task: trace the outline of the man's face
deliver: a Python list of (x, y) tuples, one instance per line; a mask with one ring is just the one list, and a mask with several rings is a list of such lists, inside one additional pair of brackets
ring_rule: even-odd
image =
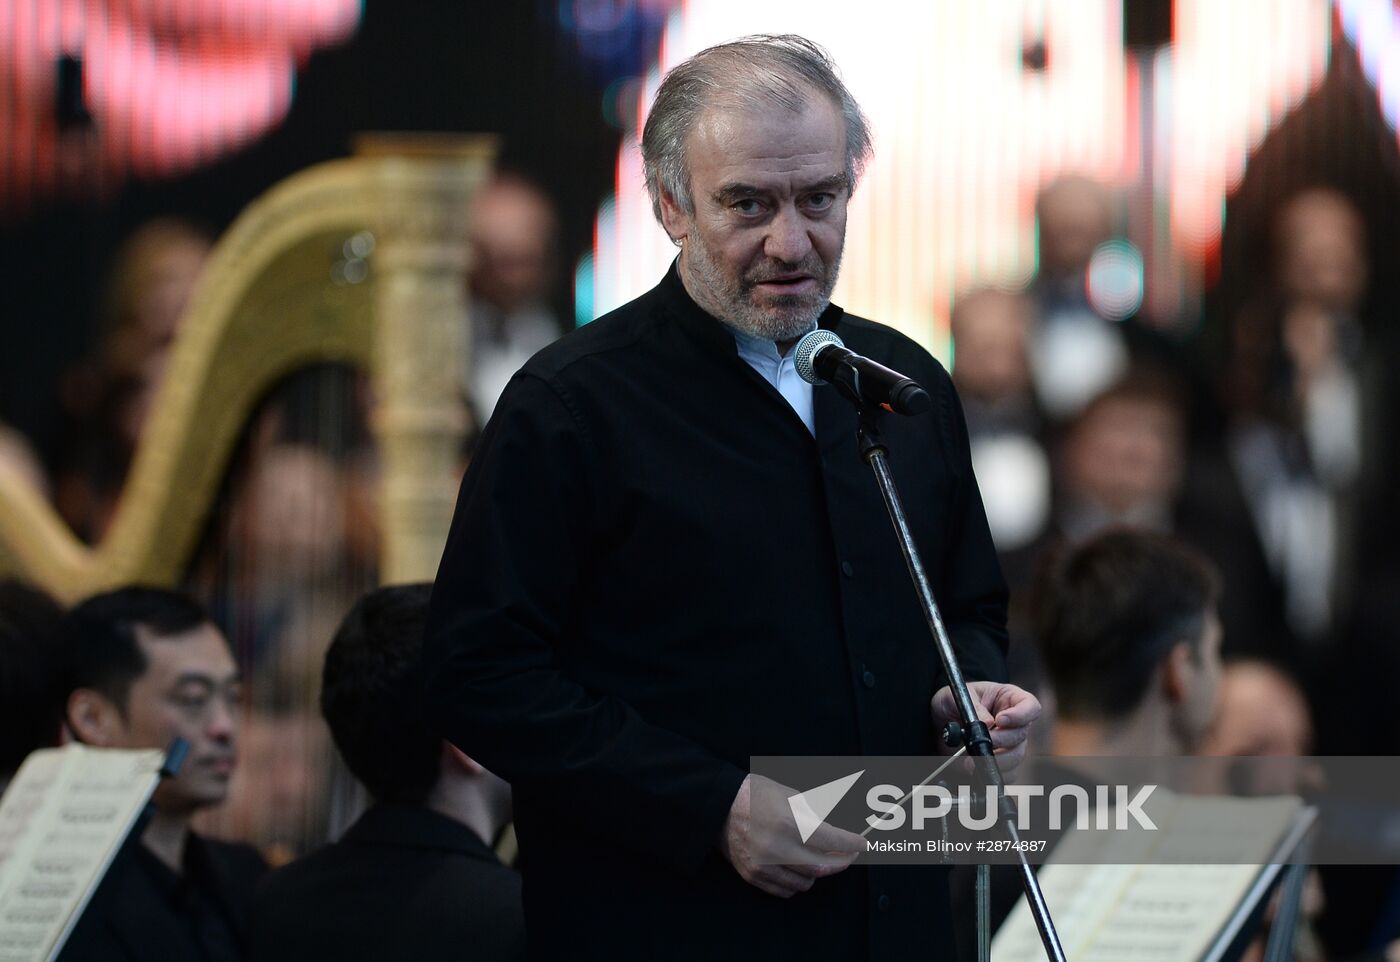
[(1069, 178), (1053, 185), (1042, 195), (1038, 211), (1039, 219), (1038, 228), (1042, 270), (1057, 274), (1078, 274), (1086, 269), (1096, 248), (1112, 237), (1112, 217), (1107, 198), (1101, 188), (1080, 178)]
[(547, 300), (551, 275), (551, 255), (557, 230), (554, 213), (547, 199), (525, 184), (509, 181), (499, 181), (484, 188), (474, 198), (471, 216), (471, 242), (474, 256), (470, 281), (473, 294), (504, 313)]
[(686, 144), (694, 213), (686, 213), (669, 194), (662, 194), (663, 222), (669, 234), (682, 243), (680, 270), (687, 289), (704, 310), (749, 335), (777, 341), (792, 341), (810, 329), (827, 305), (837, 278), (844, 241), (849, 184), (846, 173), (846, 138), (841, 113), (829, 99), (814, 92), (798, 113), (781, 106), (706, 110)]
[(239, 672), (218, 629), (207, 623), (185, 633), (158, 637), (138, 625), (137, 638), (148, 664), (146, 671), (130, 685), (123, 729), (116, 747), (165, 749), (176, 736), (189, 743), (189, 752), (176, 777), (163, 781), (156, 795), (157, 806), (166, 812), (185, 812), (224, 801), (234, 768), (240, 693)]
[(955, 311), (951, 325), (955, 348), (953, 376), (960, 395), (993, 402), (1015, 397), (1031, 388), (1026, 343), (1031, 320), (1028, 305), (1020, 296), (998, 291), (983, 291), (961, 302)]
[(1310, 301), (1334, 312), (1349, 313), (1355, 310), (1366, 289), (1369, 272), (1364, 225), (1354, 207), (1343, 198), (1329, 191), (1310, 190), (1291, 201), (1281, 217), (1282, 248), (1281, 259), (1282, 282), (1286, 291), (1295, 299)]
[(1259, 663), (1246, 662), (1232, 665), (1224, 671), (1219, 695), (1220, 707), (1205, 748), (1206, 754), (1240, 756), (1275, 756), (1294, 757), (1308, 754), (1312, 740), (1312, 725), (1308, 704), (1294, 683), (1275, 669)]
[(1094, 503), (1115, 514), (1165, 506), (1174, 498), (1179, 483), (1183, 466), (1182, 429), (1179, 414), (1168, 405), (1151, 400), (1122, 397), (1104, 400), (1086, 412), (1066, 442), (1066, 486), (1078, 497)]

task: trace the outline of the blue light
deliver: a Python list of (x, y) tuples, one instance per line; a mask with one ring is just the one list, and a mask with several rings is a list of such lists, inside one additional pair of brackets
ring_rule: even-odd
[(575, 327), (581, 327), (593, 319), (594, 293), (595, 285), (593, 252), (588, 252), (581, 258), (575, 270), (574, 283)]

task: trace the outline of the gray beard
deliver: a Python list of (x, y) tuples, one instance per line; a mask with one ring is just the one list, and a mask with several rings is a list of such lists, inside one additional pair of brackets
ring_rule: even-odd
[(776, 297), (773, 308), (758, 308), (752, 300), (753, 286), (743, 281), (732, 283), (722, 272), (703, 244), (689, 240), (681, 260), (682, 277), (690, 282), (686, 284), (687, 290), (702, 308), (727, 325), (751, 337), (778, 342), (794, 341), (815, 327), (818, 319), (830, 303), (830, 295), (839, 271), (840, 258), (832, 267), (821, 290), (813, 295), (792, 295)]

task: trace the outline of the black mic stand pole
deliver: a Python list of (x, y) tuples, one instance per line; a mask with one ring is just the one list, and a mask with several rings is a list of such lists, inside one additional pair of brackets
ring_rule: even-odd
[(857, 438), (862, 458), (872, 467), (940, 656), (961, 720), (961, 730), (954, 732), (950, 726), (950, 744), (956, 747), (957, 740), (965, 740), (969, 756), (977, 759), (985, 780), (997, 790), (1002, 822), (1017, 854), (1023, 887), (1048, 959), (1054, 962), (1067, 961), (1037, 877), (1019, 843), (1014, 804), (1005, 791), (1005, 783), (994, 757), (994, 751), (988, 728), (979, 718), (924, 569), (886, 458), (887, 450), (880, 437), (878, 419), (883, 410), (865, 401), (849, 380), (838, 376), (832, 382), (842, 394), (857, 405), (860, 422)]

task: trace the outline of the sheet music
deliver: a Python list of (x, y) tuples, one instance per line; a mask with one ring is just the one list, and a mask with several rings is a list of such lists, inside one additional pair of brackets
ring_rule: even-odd
[(30, 755), (0, 801), (0, 962), (41, 962), (55, 953), (156, 787), (164, 755), (161, 751), (97, 749), (75, 744)]
[(0, 800), (0, 891), (4, 891), (6, 866), (28, 827), (42, 809), (44, 800), (52, 785), (61, 775), (67, 757), (58, 751), (46, 750), (33, 753), (26, 759), (22, 771), (23, 777), (18, 773)]
[[(1071, 831), (1062, 841), (1038, 876), (1069, 962), (1195, 962), (1202, 958), (1279, 844), (1303, 805), (1298, 798), (1239, 799), (1175, 796), (1170, 820), (1159, 823), (1159, 832), (1096, 833)], [(992, 942), (992, 962), (1041, 962), (1045, 952), (1023, 896)], [(1164, 860), (1206, 857), (1234, 864), (1161, 864)], [(1118, 864), (1082, 864), (1088, 854)], [(1143, 864), (1149, 856), (1157, 863)]]

